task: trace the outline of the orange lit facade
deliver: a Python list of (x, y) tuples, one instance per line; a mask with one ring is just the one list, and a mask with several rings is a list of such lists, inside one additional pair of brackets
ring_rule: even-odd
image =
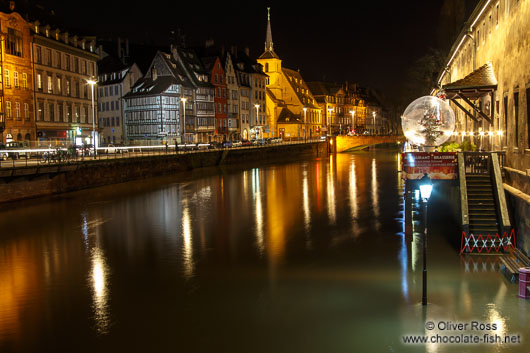
[(36, 130), (34, 116), (34, 104), (33, 81), (31, 54), (31, 44), (30, 25), (17, 13), (4, 14), (0, 12), (1, 48), (0, 65), (1, 69), (0, 82), (0, 118), (1, 142), (5, 143), (11, 141), (34, 141), (36, 137)]

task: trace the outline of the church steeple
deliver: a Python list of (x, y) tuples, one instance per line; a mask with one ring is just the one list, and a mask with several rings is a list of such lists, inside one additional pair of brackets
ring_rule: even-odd
[(270, 21), (270, 7), (268, 7), (267, 10), (268, 11), (267, 18), (267, 30), (266, 34), (265, 51), (269, 51), (271, 52), (275, 51), (273, 49), (272, 35)]
[(273, 46), (271, 27), (270, 20), (270, 7), (267, 7), (267, 12), (268, 10), (267, 17), (267, 28), (266, 33), (265, 50), (261, 57), (269, 57), (278, 58), (278, 57), (274, 51)]

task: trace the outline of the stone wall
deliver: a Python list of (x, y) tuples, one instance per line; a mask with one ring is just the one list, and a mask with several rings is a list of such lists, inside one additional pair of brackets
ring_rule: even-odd
[(175, 172), (222, 165), (259, 165), (267, 162), (295, 160), (305, 157), (327, 156), (327, 148), (326, 143), (309, 143), (303, 144), (272, 146), (264, 148), (219, 150), (182, 154), (154, 155), (142, 157), (101, 160), (91, 160), (59, 167), (46, 165), (41, 167), (18, 168), (12, 171), (17, 173), (8, 173), (9, 169), (3, 168), (0, 178), (0, 203), (73, 191), (158, 176)]

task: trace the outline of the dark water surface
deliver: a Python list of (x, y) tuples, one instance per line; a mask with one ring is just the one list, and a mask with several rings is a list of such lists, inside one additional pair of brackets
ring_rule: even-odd
[[(0, 209), (0, 352), (290, 352), (294, 353), (399, 352), (530, 352), (530, 302), (517, 298), (517, 285), (509, 283), (496, 267), (496, 256), (460, 257), (454, 244), (459, 242), (459, 232), (444, 204), (433, 200), (429, 213), (429, 304), (425, 311), (421, 304), (422, 257), (420, 235), (404, 237), (402, 183), (398, 176), (399, 155), (392, 151), (376, 151), (251, 168), (210, 169), (84, 191), (53, 198), (14, 203)], [(496, 331), (467, 331), (463, 334), (520, 335), (524, 344), (489, 344), (459, 345), (439, 343), (404, 345), (402, 337), (407, 334), (461, 334), (437, 328), (431, 331), (425, 330), (425, 321), (463, 323), (474, 321), (497, 324)]]

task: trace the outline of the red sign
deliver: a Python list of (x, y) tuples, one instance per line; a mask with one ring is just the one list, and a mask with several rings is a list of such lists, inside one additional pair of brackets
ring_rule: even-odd
[(411, 152), (402, 154), (402, 178), (410, 180), (421, 179), (426, 172), (430, 179), (449, 180), (458, 178), (458, 169), (457, 154), (453, 152), (435, 152), (431, 153), (427, 152)]

